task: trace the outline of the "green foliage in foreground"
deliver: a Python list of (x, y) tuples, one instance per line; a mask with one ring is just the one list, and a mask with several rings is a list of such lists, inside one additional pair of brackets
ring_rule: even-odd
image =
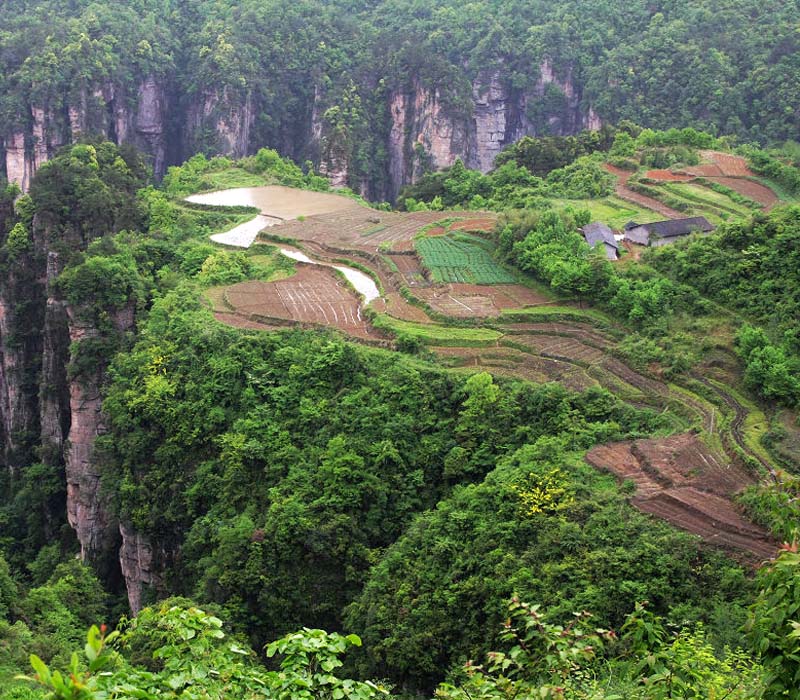
[[(741, 649), (713, 649), (702, 625), (674, 631), (642, 602), (622, 622), (618, 633), (598, 626), (589, 611), (574, 613), (568, 622), (558, 623), (538, 605), (526, 604), (512, 595), (498, 640), (501, 649), (487, 653), (484, 661), (469, 661), (434, 691), (437, 700), (665, 700), (675, 698), (748, 700), (794, 698), (800, 674), (800, 661), (796, 654), (800, 623), (787, 618), (797, 607), (797, 571), (800, 559), (795, 551), (787, 550), (761, 576), (762, 591), (750, 619), (753, 638), (762, 650), (763, 666)], [(52, 668), (35, 655), (29, 657), (34, 676), (18, 676), (16, 681), (46, 689), (46, 700), (103, 700), (110, 698), (149, 700), (373, 700), (396, 697), (390, 688), (375, 682), (342, 678), (340, 656), (350, 647), (361, 647), (360, 637), (305, 628), (271, 643), (265, 647), (267, 659), (280, 655), (280, 666), (271, 671), (258, 664), (251, 648), (228, 634), (221, 619), (179, 600), (144, 609), (138, 617), (109, 634), (105, 626), (90, 626), (82, 654), (73, 652), (67, 673)], [(7, 698), (43, 697), (37, 693), (27, 695), (19, 684)]]
[(106, 698), (135, 698), (139, 700), (169, 700), (202, 698), (208, 700), (368, 700), (388, 696), (386, 689), (375, 683), (339, 678), (334, 671), (343, 665), (339, 657), (351, 646), (361, 646), (357, 635), (329, 634), (321, 630), (304, 629), (273, 642), (266, 649), (267, 657), (281, 656), (280, 670), (268, 671), (258, 664), (252, 650), (244, 643), (228, 636), (220, 619), (197, 608), (173, 605), (168, 601), (155, 608), (147, 608), (122, 629), (106, 634), (105, 627), (92, 626), (87, 634), (83, 660), (74, 652), (67, 673), (52, 670), (37, 656), (30, 657), (36, 681), (50, 691), (46, 697), (50, 700), (100, 700)]

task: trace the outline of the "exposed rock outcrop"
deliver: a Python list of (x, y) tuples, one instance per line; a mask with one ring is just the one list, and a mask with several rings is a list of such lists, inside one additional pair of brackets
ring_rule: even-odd
[(50, 251), (47, 258), (46, 287), (47, 296), (45, 310), (42, 355), (42, 379), (39, 392), (40, 435), (42, 460), (50, 464), (59, 464), (63, 462), (64, 441), (69, 432), (71, 419), (67, 375), (67, 365), (69, 358), (69, 344), (68, 319), (66, 305), (54, 292), (54, 282), (61, 270), (58, 253)]
[(121, 543), (119, 551), (119, 559), (122, 573), (125, 583), (130, 607), (133, 614), (137, 614), (143, 606), (145, 593), (150, 589), (159, 589), (161, 581), (155, 559), (152, 545), (144, 535), (134, 530), (131, 526), (120, 522), (119, 529), (121, 537)]
[(15, 183), (24, 191), (28, 190), (34, 170), (34, 164), (31, 157), (26, 148), (25, 132), (21, 131), (15, 131), (4, 139), (6, 177), (9, 182)]
[(390, 128), (388, 140), (389, 162), (389, 178), (394, 196), (404, 184), (416, 181), (425, 171), (449, 166), (459, 157), (467, 166), (486, 172), (492, 168), (496, 156), (506, 146), (527, 135), (535, 136), (545, 134), (568, 135), (586, 128), (597, 129), (601, 127), (600, 119), (591, 107), (583, 108), (581, 91), (576, 85), (569, 67), (559, 74), (548, 59), (541, 63), (539, 80), (527, 91), (515, 89), (501, 69), (480, 73), (472, 82), (472, 112), (466, 115), (445, 105), (439, 91), (426, 88), (414, 81), (404, 90), (393, 92), (389, 98)]
[[(84, 374), (72, 379), (69, 385), (69, 407), (71, 420), (65, 454), (67, 493), (67, 517), (76, 534), (81, 547), (81, 558), (100, 563), (114, 557), (117, 543), (117, 523), (109, 509), (107, 496), (102, 492), (100, 468), (93, 455), (96, 437), (104, 432), (101, 389), (104, 379), (105, 367), (100, 365), (91, 374)], [(81, 341), (101, 337), (98, 329), (81, 318), (79, 310), (66, 306), (69, 323), (69, 336), (74, 349)], [(116, 313), (112, 320), (117, 332), (123, 333), (133, 328), (134, 321), (133, 307), (129, 306)]]
[(222, 90), (211, 88), (203, 91), (199, 97), (191, 103), (187, 116), (187, 125), (186, 134), (188, 146), (187, 151), (201, 150), (196, 142), (197, 136), (211, 130), (216, 136), (216, 150), (219, 154), (239, 158), (249, 154), (250, 131), (254, 118), (254, 113), (251, 94), (248, 90), (242, 95), (225, 86)]
[[(151, 75), (142, 81), (132, 100), (124, 88), (107, 83), (91, 91), (83, 88), (67, 106), (63, 114), (46, 106), (34, 105), (30, 107), (31, 118), (28, 126), (11, 133), (4, 139), (5, 167), (8, 180), (16, 183), (27, 192), (33, 175), (40, 166), (52, 157), (62, 145), (90, 135), (100, 135), (118, 144), (129, 143), (150, 155), (154, 173), (158, 178), (165, 172), (167, 161), (166, 137), (169, 118), (165, 86)], [(240, 139), (247, 139), (249, 135), (245, 134)]]

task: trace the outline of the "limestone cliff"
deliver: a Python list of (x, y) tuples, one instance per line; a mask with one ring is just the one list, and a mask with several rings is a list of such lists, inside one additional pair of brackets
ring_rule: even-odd
[[(250, 131), (255, 117), (250, 90), (241, 94), (226, 86), (222, 90), (211, 88), (202, 91), (200, 95), (191, 101), (186, 120), (185, 134), (187, 142), (186, 152), (206, 150), (212, 145), (212, 152), (236, 158), (240, 158), (248, 154), (250, 146)], [(214, 143), (208, 143), (208, 133), (213, 134)]]
[(389, 177), (392, 193), (396, 195), (402, 185), (417, 180), (425, 170), (446, 167), (460, 157), (468, 167), (486, 172), (492, 168), (496, 156), (506, 146), (527, 135), (533, 136), (546, 134), (565, 135), (576, 133), (583, 129), (600, 129), (600, 119), (591, 107), (583, 105), (581, 92), (568, 66), (559, 73), (548, 59), (540, 64), (538, 80), (527, 90), (515, 89), (501, 69), (480, 73), (472, 82), (470, 112), (466, 114), (445, 104), (439, 90), (429, 90), (413, 80), (406, 90), (394, 91), (389, 97), (390, 129), (388, 142), (389, 160)]
[(126, 143), (132, 144), (150, 156), (155, 176), (163, 175), (167, 162), (167, 142), (168, 107), (165, 86), (152, 76), (142, 80), (132, 97), (124, 87), (107, 83), (92, 90), (82, 89), (58, 110), (48, 105), (35, 104), (29, 107), (30, 117), (24, 125), (6, 135), (3, 144), (6, 176), (9, 181), (17, 183), (24, 192), (28, 190), (32, 176), (41, 165), (52, 157), (61, 146), (87, 136), (100, 135), (119, 144)]
[(121, 538), (121, 544), (119, 550), (119, 559), (122, 573), (125, 583), (130, 607), (133, 614), (137, 614), (143, 606), (145, 594), (151, 589), (159, 589), (161, 582), (159, 568), (156, 564), (153, 548), (147, 538), (127, 524), (119, 523), (119, 531)]

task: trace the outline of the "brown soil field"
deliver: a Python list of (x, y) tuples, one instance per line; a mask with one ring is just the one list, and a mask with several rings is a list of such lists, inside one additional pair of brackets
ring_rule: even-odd
[[(552, 303), (549, 299), (522, 285), (477, 285), (458, 283), (452, 283), (445, 285), (427, 286), (414, 289), (414, 294), (439, 313), (460, 318), (478, 317), (489, 318), (499, 317), (502, 309), (520, 308)], [(403, 274), (411, 286), (411, 279), (408, 274)]]
[(717, 165), (713, 163), (707, 163), (685, 168), (684, 172), (694, 177), (718, 177), (723, 175), (721, 168)]
[(522, 352), (514, 348), (500, 347), (490, 349), (447, 347), (431, 347), (431, 350), (441, 357), (454, 361), (456, 366), (487, 371), (494, 375), (512, 378), (519, 378), (538, 383), (559, 382), (572, 391), (582, 391), (598, 384), (579, 367), (556, 359), (541, 357)]
[(752, 180), (741, 177), (714, 177), (708, 179), (719, 183), (761, 204), (767, 209), (776, 205), (780, 201), (775, 192), (768, 187)]
[(623, 199), (656, 212), (668, 219), (676, 219), (683, 218), (683, 214), (665, 205), (659, 201), (645, 195), (640, 194), (627, 187), (627, 182), (633, 173), (607, 163), (603, 165), (607, 171), (617, 176), (617, 183), (615, 189), (617, 196)]
[(461, 294), (477, 294), (489, 296), (499, 309), (510, 308), (522, 308), (532, 306), (538, 306), (552, 303), (551, 299), (521, 284), (477, 285), (473, 285), (458, 283), (450, 284), (454, 292)]
[(297, 273), (289, 278), (270, 283), (255, 281), (243, 282), (229, 287), (225, 294), (227, 303), (235, 310), (235, 314), (251, 321), (259, 321), (263, 319), (282, 319), (295, 322), (336, 327), (352, 335), (363, 337), (370, 337), (370, 330), (360, 311), (358, 298), (344, 282), (338, 278), (330, 268), (314, 265), (301, 264), (297, 265)]
[(286, 328), (284, 325), (264, 323), (251, 320), (242, 316), (232, 313), (214, 312), (214, 318), (218, 321), (226, 325), (242, 329), (268, 331), (280, 330)]
[(700, 154), (704, 162), (699, 165), (685, 168), (684, 171), (690, 175), (708, 177), (752, 177), (753, 174), (747, 166), (746, 160), (742, 157), (713, 151), (701, 151)]
[(754, 175), (748, 167), (745, 158), (739, 156), (713, 151), (701, 151), (700, 154), (703, 159), (709, 161), (719, 167), (721, 176), (732, 177), (749, 177)]
[(302, 241), (314, 241), (321, 244), (343, 249), (360, 249), (374, 252), (383, 247), (398, 250), (412, 250), (411, 241), (424, 227), (447, 218), (465, 219), (474, 218), (474, 212), (418, 212), (404, 213), (379, 211), (359, 206), (354, 206), (343, 210), (310, 216), (301, 221), (292, 220), (270, 228), (265, 234), (292, 238)]
[(439, 236), (444, 235), (448, 232), (444, 227), (436, 226), (426, 231), (424, 235), (431, 236)]
[(409, 304), (398, 292), (391, 292), (386, 294), (385, 299), (379, 299), (374, 301), (369, 307), (380, 313), (386, 313), (398, 319), (419, 323), (432, 323), (432, 321), (422, 309), (416, 306)]
[(610, 339), (588, 324), (583, 324), (575, 322), (570, 324), (550, 322), (541, 323), (522, 323), (506, 326), (502, 329), (512, 335), (531, 333), (555, 336), (561, 335), (575, 338), (587, 344), (607, 349), (613, 343)]
[(599, 363), (607, 357), (604, 351), (582, 343), (574, 338), (557, 335), (532, 334), (528, 335), (513, 335), (513, 341), (524, 345), (530, 348), (536, 353), (552, 358), (561, 359), (587, 364)]
[(410, 287), (429, 286), (429, 281), (425, 278), (419, 258), (415, 255), (409, 255), (393, 255), (389, 258), (395, 263), (406, 284)]
[(677, 174), (667, 170), (659, 169), (661, 170), (650, 170), (645, 173), (645, 177), (654, 180), (669, 182), (685, 182), (693, 180), (693, 176), (684, 174)]
[(415, 289), (414, 293), (434, 310), (439, 313), (457, 318), (492, 317), (499, 315), (499, 309), (493, 304), (490, 295), (473, 294), (460, 292), (451, 289), (452, 285), (439, 286)]
[(641, 510), (661, 518), (680, 528), (698, 535), (710, 543), (738, 552), (751, 563), (756, 564), (775, 555), (778, 546), (766, 531), (747, 520), (730, 499), (754, 480), (746, 471), (719, 458), (692, 432), (665, 438), (622, 442), (595, 447), (586, 456), (587, 462), (596, 468), (611, 472), (621, 480), (631, 480), (637, 488), (631, 503)]
[(488, 232), (493, 230), (496, 223), (496, 218), (485, 217), (487, 218), (473, 219), (469, 219), (451, 224), (450, 229), (452, 231), (479, 231)]

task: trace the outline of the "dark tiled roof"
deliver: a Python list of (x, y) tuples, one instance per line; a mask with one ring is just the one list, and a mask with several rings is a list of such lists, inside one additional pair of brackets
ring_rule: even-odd
[(623, 230), (627, 231), (628, 230), (635, 228), (637, 228), (640, 224), (634, 221), (630, 221), (624, 225)]
[(686, 235), (696, 231), (707, 232), (712, 231), (714, 228), (705, 217), (693, 217), (691, 218), (663, 221), (656, 222), (644, 225), (652, 235), (662, 238), (668, 238)]
[(601, 242), (606, 243), (618, 250), (618, 245), (614, 237), (613, 231), (606, 225), (600, 222), (593, 222), (581, 228), (583, 234), (587, 243), (592, 247)]

